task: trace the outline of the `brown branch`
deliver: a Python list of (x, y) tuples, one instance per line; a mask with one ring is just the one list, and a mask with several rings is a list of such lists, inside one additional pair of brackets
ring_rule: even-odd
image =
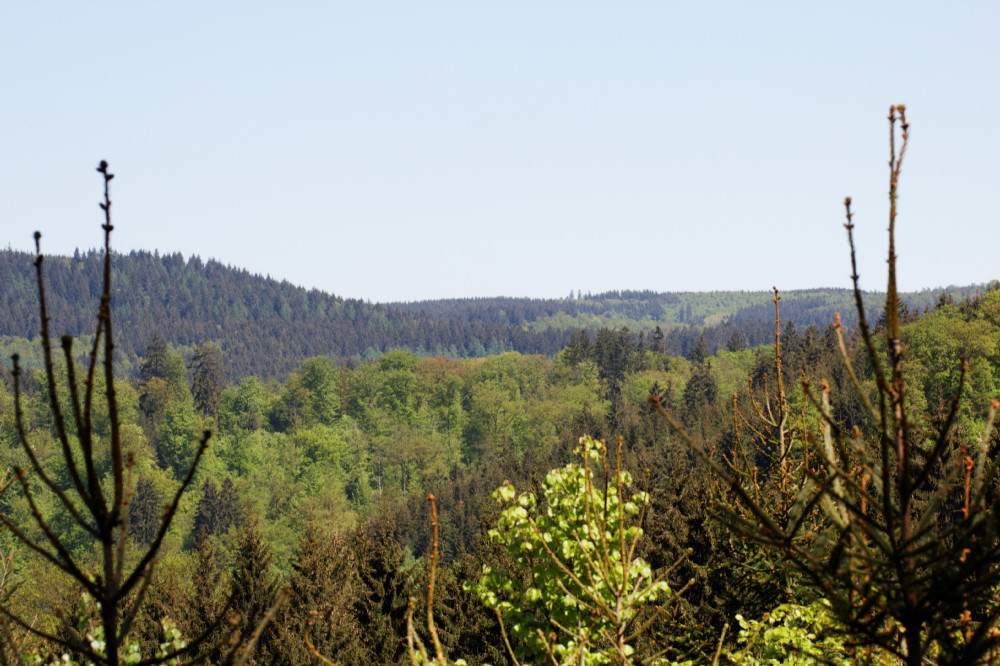
[(236, 666), (242, 666), (246, 664), (262, 634), (267, 625), (272, 621), (280, 605), (290, 593), (290, 588), (286, 586), (281, 591), (272, 605), (267, 611), (252, 634), (251, 639), (246, 645), (239, 649), (240, 657), (236, 662)]
[(19, 356), (15, 353), (12, 357), (13, 365), (14, 408), (15, 414), (15, 428), (22, 447), (31, 463), (33, 471), (41, 480), (57, 497), (77, 523), (97, 539), (100, 534), (79, 512), (73, 503), (45, 471), (36, 455), (34, 447), (30, 445), (25, 427), (20, 386), (20, 375)]
[(433, 538), (427, 599), (427, 627), (431, 636), (437, 658), (442, 664), (446, 663), (442, 646), (434, 623), (433, 610), (433, 600), (436, 572), (436, 565), (438, 557), (438, 517), (435, 498), (433, 494), (429, 494), (426, 500), (430, 503), (432, 519)]
[(94, 499), (97, 509), (95, 516), (98, 520), (104, 520), (107, 516), (109, 510), (93, 459), (92, 433), (93, 429), (92, 415), (93, 393), (95, 382), (95, 374), (102, 335), (104, 331), (104, 320), (99, 316), (89, 360), (85, 394), (84, 411), (85, 429), (81, 440), (88, 481), (88, 488)]
[[(104, 202), (99, 204), (105, 215), (105, 223), (102, 227), (105, 232), (105, 246), (103, 288), (99, 316), (104, 323), (106, 331), (104, 338), (104, 354), (105, 390), (109, 420), (114, 424), (119, 423), (117, 399), (114, 383), (113, 355), (115, 346), (113, 336), (111, 309), (111, 254), (110, 239), (113, 228), (111, 221), (111, 201), (109, 195), (109, 184), (115, 175), (108, 171), (107, 161), (102, 161), (96, 170), (104, 177)], [(110, 531), (118, 521), (124, 494), (123, 489), (123, 467), (120, 431), (117, 427), (110, 428), (112, 475), (114, 482), (114, 492), (110, 514), (110, 523), (104, 527)]]
[[(56, 375), (53, 361), (49, 325), (50, 319), (48, 315), (44, 285), (44, 276), (42, 268), (44, 258), (40, 250), (40, 243), (41, 233), (36, 231), (34, 235), (36, 252), (35, 267), (38, 290), (41, 325), (41, 335), (47, 388), (57, 436), (60, 442), (70, 475), (73, 482), (83, 498), (87, 499), (80, 480), (71, 448), (63, 414), (56, 387), (55, 379)], [(71, 393), (74, 388), (70, 386)]]
[(131, 574), (112, 597), (113, 601), (117, 602), (124, 598), (140, 578), (145, 568), (156, 555), (175, 515), (177, 508), (184, 493), (190, 484), (202, 456), (207, 448), (211, 435), (211, 431), (205, 431), (194, 459), (185, 478), (176, 492), (173, 500), (166, 510), (158, 532), (146, 553), (140, 560)]

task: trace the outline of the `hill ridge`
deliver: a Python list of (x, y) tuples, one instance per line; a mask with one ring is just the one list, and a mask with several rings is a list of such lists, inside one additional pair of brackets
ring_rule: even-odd
[[(724, 347), (735, 329), (749, 345), (765, 344), (773, 338), (773, 296), (767, 292), (658, 292), (651, 290), (618, 290), (572, 299), (492, 297), (377, 303), (337, 295), (192, 254), (137, 250), (113, 255), (113, 305), (120, 352), (128, 359), (140, 357), (155, 332), (178, 348), (212, 340), (222, 347), (231, 381), (250, 374), (282, 379), (308, 356), (324, 355), (344, 359), (370, 358), (398, 347), (428, 355), (479, 356), (507, 351), (553, 355), (563, 348), (574, 330), (628, 327), (635, 334), (652, 334), (660, 326), (663, 348), (682, 355), (704, 333), (711, 351)], [(46, 255), (43, 263), (53, 334), (89, 335), (99, 298), (102, 250), (91, 250), (70, 256)], [(8, 248), (0, 252), (0, 335), (33, 340), (39, 330), (33, 254)], [(849, 325), (856, 317), (849, 289), (812, 289), (782, 292), (782, 318), (801, 326), (827, 326), (838, 308)], [(974, 285), (906, 294), (904, 300), (912, 310), (932, 307), (941, 293), (956, 300), (985, 287)], [(880, 309), (880, 292), (866, 292), (866, 308)]]

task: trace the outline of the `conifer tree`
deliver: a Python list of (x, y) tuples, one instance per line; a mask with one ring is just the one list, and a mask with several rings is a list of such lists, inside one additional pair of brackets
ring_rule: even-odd
[(166, 390), (170, 359), (166, 343), (159, 335), (154, 335), (146, 348), (145, 356), (140, 366), (140, 409), (147, 420), (154, 420), (153, 416), (164, 409), (164, 400), (168, 393)]
[(154, 484), (145, 476), (139, 477), (130, 506), (129, 529), (130, 536), (139, 544), (149, 544), (156, 536), (162, 516), (162, 499)]
[(309, 521), (300, 541), (298, 554), (292, 565), (292, 573), (289, 583), (289, 599), (276, 623), (277, 665), (296, 666), (317, 663), (313, 653), (317, 652), (326, 658), (342, 664), (359, 663), (364, 656), (360, 633), (353, 613), (358, 572), (355, 565), (353, 553), (346, 538), (325, 529), (316, 521)]
[(238, 524), (242, 518), (242, 510), (240, 505), (238, 493), (232, 478), (227, 477), (223, 482), (219, 494), (219, 502), (217, 518), (219, 534), (225, 533), (233, 526)]
[(193, 528), (196, 533), (203, 528), (211, 535), (220, 535), (226, 533), (231, 527), (239, 522), (240, 514), (237, 492), (231, 479), (227, 478), (220, 489), (212, 478), (206, 478), (203, 484), (203, 493), (196, 510)]
[(400, 662), (405, 652), (406, 620), (408, 601), (406, 578), (401, 570), (403, 554), (395, 535), (394, 524), (388, 516), (382, 515), (359, 527), (353, 535), (351, 544), (358, 572), (358, 593), (355, 598), (355, 614), (362, 640), (366, 663), (375, 664), (394, 664)]
[[(238, 625), (241, 636), (250, 637), (256, 625), (256, 619), (264, 615), (278, 597), (279, 585), (272, 571), (273, 553), (269, 545), (264, 541), (259, 520), (255, 518), (250, 520), (237, 551), (233, 567), (230, 597), (232, 608), (238, 617)], [(274, 624), (265, 626), (259, 637), (256, 650), (249, 663), (268, 664), (273, 661)]]
[[(175, 571), (162, 568), (155, 573), (147, 593), (135, 618), (131, 642), (139, 646), (139, 654), (149, 657), (156, 655), (163, 640), (163, 621), (166, 617), (174, 621), (181, 619), (179, 610), (186, 606), (188, 599), (181, 582)], [(137, 600), (132, 598), (126, 606), (126, 612), (130, 612)], [(219, 634), (217, 643), (222, 643), (225, 636)], [(220, 649), (218, 662), (225, 658)], [(202, 636), (201, 632), (185, 635)]]
[(167, 366), (169, 359), (169, 355), (167, 345), (164, 339), (155, 333), (145, 349), (145, 355), (140, 366), (140, 383), (143, 384), (154, 378), (166, 379), (167, 374)]
[(206, 342), (197, 347), (191, 360), (190, 367), (192, 374), (192, 394), (196, 407), (207, 416), (217, 417), (225, 382), (221, 352), (214, 344)]
[(202, 487), (202, 496), (198, 502), (193, 525), (194, 532), (198, 534), (203, 530), (208, 534), (219, 534), (219, 508), (218, 485), (210, 478), (206, 478)]
[(709, 351), (706, 339), (704, 333), (701, 333), (695, 345), (688, 353), (687, 357), (693, 364), (703, 364), (709, 355)]
[(734, 329), (727, 343), (727, 350), (731, 352), (738, 352), (746, 349), (746, 343), (743, 337), (740, 333), (738, 329)]
[[(71, 581), (92, 600), (99, 618), (88, 634), (67, 617), (55, 628), (38, 626), (13, 608), (9, 599), (0, 600), (2, 626), (15, 625), (65, 652), (81, 656), (89, 662), (119, 666), (151, 586), (155, 590), (154, 576), (159, 550), (211, 436), (209, 432), (203, 434), (186, 474), (164, 512), (149, 546), (132, 555), (126, 553), (128, 513), (134, 490), (132, 475), (134, 462), (123, 441), (121, 410), (115, 380), (115, 347), (111, 303), (111, 217), (110, 182), (114, 177), (103, 160), (97, 169), (103, 179), (104, 242), (102, 292), (94, 338), (85, 368), (78, 368), (71, 335), (61, 336), (61, 345), (65, 362), (67, 397), (60, 397), (50, 334), (50, 318), (44, 285), (39, 231), (35, 233), (36, 253), (35, 263), (49, 415), (57, 441), (62, 470), (58, 475), (37, 454), (25, 422), (19, 356), (12, 356), (16, 434), (31, 470), (15, 469), (15, 474), (37, 530), (31, 535), (6, 511), (0, 514), (0, 521), (14, 536)], [(99, 554), (97, 576), (90, 567), (94, 564), (74, 556), (67, 545), (65, 529), (53, 528), (52, 505), (65, 510), (69, 524), (91, 536)], [(102, 376), (106, 411), (93, 408), (98, 375)], [(181, 654), (170, 649), (161, 661)], [(10, 642), (9, 633), (2, 632), (0, 639)], [(152, 664), (149, 658), (139, 664)]]
[[(873, 382), (862, 382), (852, 365), (838, 316), (836, 334), (850, 384), (863, 404), (869, 425), (864, 429), (839, 421), (831, 408), (829, 383), (802, 382), (803, 393), (818, 424), (794, 425), (783, 384), (779, 348), (776, 343), (776, 400), (754, 401), (755, 420), (741, 419), (753, 433), (754, 449), (772, 459), (766, 476), (749, 456), (735, 455), (724, 466), (665, 409), (659, 410), (674, 431), (711, 469), (726, 494), (716, 513), (725, 525), (760, 544), (780, 560), (782, 572), (800, 577), (824, 602), (850, 645), (883, 650), (909, 666), (993, 663), (1000, 649), (1000, 603), (996, 591), (1000, 582), (1000, 512), (996, 503), (1000, 480), (1000, 442), (994, 429), (1000, 404), (995, 397), (977, 435), (964, 432), (957, 422), (969, 366), (965, 355), (955, 360), (957, 383), (949, 409), (938, 428), (930, 425), (934, 418), (913, 397), (910, 368), (904, 364), (901, 313), (896, 273), (895, 231), (899, 177), (910, 134), (903, 105), (890, 107), (890, 156), (888, 280), (883, 323), (870, 327), (857, 268), (851, 198), (844, 201), (862, 353), (866, 355)], [(790, 325), (785, 330), (790, 349), (797, 350), (802, 342)]]
[[(193, 590), (187, 624), (189, 636), (206, 634), (216, 639), (221, 633), (219, 622), (227, 606), (226, 599), (220, 591), (222, 587), (222, 572), (215, 557), (215, 548), (206, 529), (202, 527), (198, 531), (195, 543), (195, 554), (196, 562), (192, 580)], [(206, 657), (209, 663), (217, 663), (221, 656), (221, 651), (216, 641), (209, 640), (206, 647), (197, 656)]]
[(586, 329), (580, 329), (573, 334), (563, 353), (566, 361), (569, 365), (574, 366), (584, 360), (588, 359), (593, 351), (589, 334)]
[(711, 373), (711, 363), (707, 361), (696, 365), (685, 387), (684, 394), (684, 404), (689, 411), (694, 411), (701, 407), (708, 406), (714, 406), (718, 395), (718, 387)]

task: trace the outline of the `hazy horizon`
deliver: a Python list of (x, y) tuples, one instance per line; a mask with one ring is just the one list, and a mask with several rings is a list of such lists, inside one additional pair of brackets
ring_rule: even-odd
[(985, 283), (999, 277), (992, 251), (1000, 242), (993, 190), (1000, 177), (1000, 132), (987, 116), (1000, 100), (994, 67), (1000, 60), (1000, 5), (982, 2), (943, 7), (930, 3), (804, 5), (800, 3), (688, 5), (512, 2), (502, 6), (298, 3), (274, 9), (263, 3), (140, 5), (120, 1), (86, 5), (55, 3), (0, 6), (0, 245), (29, 251), (37, 228), (47, 253), (68, 254), (100, 243), (98, 160), (111, 164), (116, 248), (190, 254), (349, 298), (386, 302), (507, 295), (554, 299), (579, 290), (717, 291), (851, 287), (842, 198), (853, 197), (861, 284), (867, 290), (885, 289), (888, 106), (905, 102), (913, 134), (901, 180), (898, 243), (900, 287), (906, 291)]
[[(411, 304), (435, 301), (489, 299), (563, 300), (569, 298), (569, 293), (534, 296), (523, 294), (484, 294), (454, 297), (450, 296), (421, 298), (414, 300), (393, 300), (377, 301), (361, 296), (341, 293), (300, 284), (274, 274), (250, 270), (244, 267), (224, 262), (212, 257), (203, 257), (196, 253), (188, 254), (178, 251), (168, 253), (142, 248), (135, 248), (120, 254), (127, 254), (131, 252), (143, 252), (159, 256), (180, 254), (186, 264), (196, 257), (203, 263), (217, 262), (229, 269), (249, 272), (252, 276), (275, 281), (279, 283), (286, 282), (297, 288), (309, 290), (315, 289), (327, 295), (369, 302), (376, 305)], [(782, 294), (797, 292), (851, 290), (852, 286), (823, 285), (812, 287), (784, 287), (775, 285), (766, 289), (729, 289), (657, 290), (641, 288), (613, 288), (595, 292), (582, 292), (582, 296), (574, 296), (574, 298), (600, 297), (612, 292), (627, 293), (671, 293), (680, 295), (688, 294), (739, 293), (771, 293), (776, 286)], [(955, 289), (964, 290), (988, 287), (994, 280), (984, 282), (959, 284), (953, 283), (935, 285), (918, 289), (906, 290), (900, 293), (916, 293)], [(103, 248), (85, 248), (76, 248), (68, 254), (55, 254), (42, 251), (47, 257), (73, 258), (74, 253), (103, 252)], [(885, 293), (885, 287), (862, 287), (862, 293)], [(9, 246), (3, 251), (21, 252), (29, 256), (35, 256), (33, 251), (16, 249)], [(112, 248), (114, 254), (120, 253)]]

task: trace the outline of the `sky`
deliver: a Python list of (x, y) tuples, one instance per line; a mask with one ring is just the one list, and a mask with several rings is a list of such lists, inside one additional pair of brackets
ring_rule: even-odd
[(906, 103), (912, 138), (901, 176), (897, 243), (900, 285), (905, 291), (999, 279), (1000, 216), (996, 196), (1000, 182), (1000, 2), (592, 2), (588, 1), (422, 2), (237, 2), (5, 2), (0, 5), (0, 245), (27, 250), (40, 229), (45, 253), (67, 254), (101, 244), (98, 161), (111, 164), (115, 249), (196, 255), (338, 295), (377, 302), (482, 296), (566, 297), (571, 290), (648, 289), (658, 291), (756, 290), (851, 286), (842, 200), (853, 196), (862, 288), (884, 289), (887, 240), (888, 107)]

